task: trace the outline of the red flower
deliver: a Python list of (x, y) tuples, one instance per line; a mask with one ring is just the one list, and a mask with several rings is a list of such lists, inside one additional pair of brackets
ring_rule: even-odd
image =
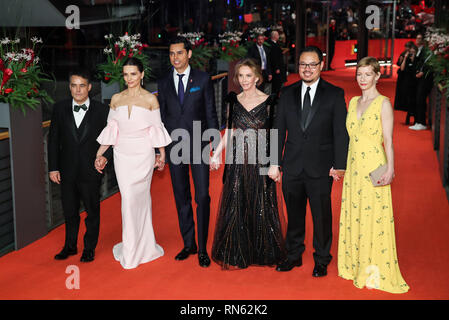
[(125, 56), (126, 56), (126, 49), (124, 49), (120, 51), (118, 57), (118, 59), (120, 59)]
[(25, 73), (27, 73), (28, 70), (25, 68), (24, 68), (20, 70), (20, 72)]
[(231, 56), (232, 54), (232, 52), (228, 51), (228, 55)]
[(4, 72), (5, 70), (5, 68), (3, 60), (0, 58), (0, 70)]
[(235, 48), (238, 48), (239, 46), (238, 42), (237, 44), (236, 42)]
[(8, 94), (13, 92), (15, 91), (11, 88), (8, 88), (4, 90), (5, 94)]
[(3, 89), (4, 86), (11, 77), (13, 73), (13, 72), (10, 68), (4, 70), (3, 79), (2, 83), (0, 88)]
[(35, 54), (33, 50), (31, 49), (27, 50), (27, 53), (31, 53), (31, 59), (28, 61), (27, 62), (25, 66), (25, 68), (27, 68), (34, 62)]
[(127, 56), (130, 58), (134, 57), (133, 56), (133, 52), (132, 52)]
[(106, 76), (104, 77), (105, 81), (109, 81), (111, 78)]
[(223, 53), (225, 50), (226, 52), (226, 47), (224, 45), (222, 48)]

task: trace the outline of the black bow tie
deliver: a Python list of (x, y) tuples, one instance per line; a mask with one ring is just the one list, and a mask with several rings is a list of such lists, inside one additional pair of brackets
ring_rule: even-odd
[(75, 112), (79, 112), (80, 109), (83, 109), (85, 111), (88, 109), (86, 105), (84, 104), (82, 105), (76, 105), (74, 106), (74, 110)]

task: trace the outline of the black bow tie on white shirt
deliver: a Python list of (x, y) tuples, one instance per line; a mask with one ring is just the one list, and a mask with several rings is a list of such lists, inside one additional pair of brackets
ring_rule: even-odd
[(84, 104), (82, 105), (76, 105), (74, 106), (74, 110), (75, 112), (79, 112), (80, 109), (83, 109), (85, 111), (87, 110), (87, 106)]

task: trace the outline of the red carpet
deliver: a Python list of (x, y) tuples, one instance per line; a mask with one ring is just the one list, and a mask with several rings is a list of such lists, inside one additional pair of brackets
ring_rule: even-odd
[[(168, 169), (154, 174), (152, 187), (153, 209), (153, 221), (157, 241), (165, 249), (165, 256), (155, 261), (140, 266), (133, 270), (124, 270), (112, 255), (112, 246), (121, 240), (120, 194), (116, 194), (102, 203), (102, 217), (100, 238), (94, 263), (84, 264), (79, 262), (80, 254), (65, 261), (56, 261), (52, 258), (62, 247), (64, 239), (64, 226), (60, 226), (45, 237), (21, 250), (7, 254), (0, 259), (0, 299), (238, 299), (296, 300), (301, 299), (449, 299), (449, 205), (439, 177), (437, 159), (432, 147), (430, 131), (413, 132), (403, 124), (405, 116), (403, 112), (396, 112), (394, 137), (396, 178), (392, 187), (399, 264), (404, 278), (411, 288), (407, 294), (395, 295), (368, 289), (358, 290), (352, 283), (337, 276), (337, 246), (341, 183), (335, 183), (333, 190), (334, 225), (333, 260), (329, 267), (327, 277), (316, 279), (311, 276), (314, 263), (312, 257), (312, 222), (309, 212), (307, 221), (306, 250), (303, 257), (303, 266), (286, 273), (279, 273), (270, 268), (253, 267), (236, 271), (223, 271), (214, 262), (207, 270), (199, 267), (196, 255), (180, 263), (173, 258), (182, 247)], [(345, 89), (347, 101), (353, 96), (361, 94), (354, 79), (354, 69), (323, 73), (323, 78)], [(221, 171), (211, 173), (211, 218), (209, 238), (209, 253), (215, 224), (215, 219), (221, 186)], [(77, 265), (80, 271), (80, 290), (70, 290), (66, 289), (66, 268), (70, 265)], [(393, 99), (395, 83), (390, 79), (379, 81), (380, 92)], [(81, 244), (84, 227), (82, 223), (79, 244)], [(291, 75), (289, 81), (297, 79), (297, 75)]]

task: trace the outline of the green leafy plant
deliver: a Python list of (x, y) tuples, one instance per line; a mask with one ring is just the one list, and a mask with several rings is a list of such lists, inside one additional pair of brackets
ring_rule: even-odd
[(442, 89), (446, 89), (446, 96), (449, 100), (449, 36), (444, 30), (440, 29), (429, 28), (425, 38), (429, 46), (430, 50), (430, 56), (427, 60), (427, 64), (431, 69), (434, 75), (434, 81), (436, 85), (440, 85)]
[(36, 54), (36, 46), (40, 43), (42, 43), (42, 39), (36, 37), (30, 38), (33, 44), (31, 48), (20, 48), (20, 39), (10, 39), (6, 38), (0, 40), (0, 71), (1, 75), (0, 96), (0, 102), (7, 103), (14, 109), (21, 109), (25, 115), (27, 106), (34, 110), (39, 105), (41, 100), (47, 103), (54, 103), (53, 99), (48, 95), (46, 91), (40, 89), (41, 82), (52, 81), (43, 73), (39, 62), (39, 58)]
[(242, 32), (225, 32), (224, 34), (220, 34), (219, 37), (220, 46), (218, 55), (220, 59), (227, 61), (233, 61), (238, 60), (244, 58), (247, 54), (247, 49), (241, 45), (241, 40)]
[(149, 57), (144, 53), (144, 49), (149, 45), (140, 43), (140, 34), (130, 35), (126, 32), (123, 36), (116, 38), (113, 34), (105, 35), (105, 39), (109, 42), (108, 46), (104, 49), (104, 53), (106, 56), (106, 61), (98, 66), (98, 78), (105, 83), (110, 84), (118, 82), (120, 85), (120, 90), (125, 89), (125, 83), (122, 74), (123, 65), (127, 59), (133, 57), (141, 61), (144, 67), (145, 79), (150, 79), (151, 73), (151, 69), (149, 66)]
[(197, 32), (193, 33), (179, 33), (178, 36), (184, 37), (191, 43), (192, 47), (192, 56), (189, 62), (193, 68), (202, 70), (207, 71), (210, 61), (213, 57), (216, 50), (214, 47), (212, 47), (205, 41), (203, 32)]

